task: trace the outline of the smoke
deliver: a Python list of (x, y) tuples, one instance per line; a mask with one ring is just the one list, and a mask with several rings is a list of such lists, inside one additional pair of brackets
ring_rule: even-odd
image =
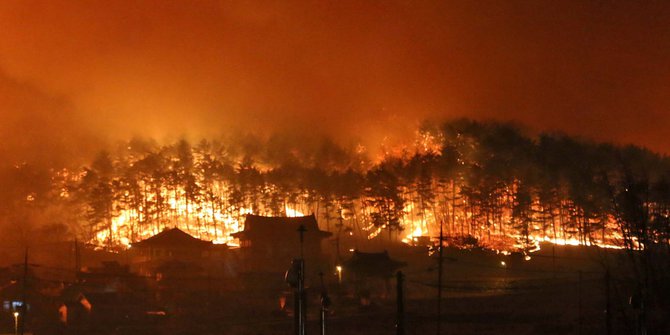
[(422, 120), (462, 117), (520, 121), (537, 130), (555, 130), (620, 142), (632, 142), (666, 152), (670, 141), (663, 135), (669, 125), (670, 36), (668, 3), (627, 3), (509, 2), (489, 4), (473, 2), (337, 1), (271, 2), (204, 1), (190, 2), (154, 0), (137, 2), (113, 1), (56, 2), (42, 1), (3, 1), (0, 5), (0, 93), (3, 145), (0, 154), (17, 161), (62, 151), (69, 155), (85, 154), (96, 144), (139, 136), (167, 140), (183, 136), (196, 139), (242, 132), (265, 134), (276, 132), (295, 133), (308, 138), (333, 137), (337, 143), (358, 141), (373, 149), (386, 138), (402, 139), (413, 132)]
[(58, 97), (52, 96), (29, 84), (15, 81), (0, 72), (0, 99), (2, 103), (0, 115), (0, 158), (3, 164), (16, 165), (27, 161), (34, 162), (41, 162), (45, 166), (58, 166), (89, 153), (93, 152), (100, 144), (96, 136), (79, 124), (72, 107), (67, 100)]

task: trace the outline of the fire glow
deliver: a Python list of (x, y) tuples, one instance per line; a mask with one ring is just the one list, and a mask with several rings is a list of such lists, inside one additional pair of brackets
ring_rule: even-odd
[[(85, 198), (89, 213), (98, 210), (99, 216), (88, 216), (92, 244), (111, 249), (128, 248), (130, 244), (157, 234), (166, 228), (177, 227), (195, 237), (219, 244), (239, 245), (231, 235), (242, 230), (245, 215), (284, 216), (315, 215), (321, 229), (337, 233), (346, 231), (347, 238), (370, 240), (382, 239), (417, 246), (436, 245), (441, 230), (446, 244), (462, 247), (480, 247), (507, 253), (515, 251), (534, 252), (545, 242), (561, 245), (580, 245), (621, 248), (623, 236), (611, 211), (585, 215), (584, 209), (560, 189), (550, 204), (541, 200), (540, 189), (516, 177), (490, 184), (472, 184), (467, 174), (481, 169), (480, 155), (471, 154), (477, 147), (476, 141), (457, 134), (449, 141), (440, 133), (431, 136), (418, 131), (413, 145), (392, 149), (386, 147), (377, 162), (348, 171), (328, 166), (317, 166), (312, 159), (284, 166), (242, 156), (231, 156), (221, 144), (215, 148), (206, 143), (195, 148), (183, 141), (175, 145), (159, 147), (137, 153), (129, 146), (110, 161), (114, 171), (106, 177), (100, 172), (89, 170), (81, 175), (64, 173), (63, 179), (72, 174), (79, 189), (58, 187), (63, 197)], [(101, 186), (113, 194), (112, 203), (101, 207), (95, 198)], [(452, 163), (448, 174), (439, 170)], [(362, 150), (358, 144), (353, 160), (359, 160), (357, 152)], [(302, 154), (291, 154), (296, 161)], [(451, 152), (441, 145), (449, 143)]]
[[(208, 203), (187, 203), (184, 196), (178, 197), (174, 194), (184, 194), (183, 189), (172, 193), (165, 188), (161, 193), (168, 203), (167, 213), (173, 213), (167, 218), (169, 223), (161, 225), (154, 224), (144, 229), (139, 229), (143, 226), (137, 223), (142, 220), (142, 213), (129, 209), (120, 210), (112, 219), (109, 229), (100, 230), (90, 242), (99, 246), (116, 246), (124, 249), (129, 248), (131, 243), (148, 238), (169, 227), (179, 228), (200, 239), (211, 241), (216, 244), (227, 244), (231, 246), (238, 246), (237, 241), (230, 235), (242, 230), (245, 214), (258, 214), (248, 207), (235, 208), (223, 210)], [(576, 246), (585, 244), (574, 236), (558, 237), (547, 236), (539, 230), (528, 235), (528, 241), (524, 243), (525, 237), (517, 234), (512, 236), (494, 234), (489, 237), (478, 236), (483, 247), (500, 250), (505, 253), (515, 250), (523, 250), (530, 252), (538, 251), (540, 242)], [(411, 245), (424, 246), (435, 242), (439, 234), (439, 224), (432, 212), (417, 216), (415, 203), (409, 202), (403, 211), (401, 242)], [(356, 232), (370, 239), (376, 238), (388, 227), (384, 226), (377, 227), (368, 223)], [(257, 211), (263, 215), (276, 215), (294, 217), (306, 214), (285, 204), (282, 212), (276, 213), (267, 210)], [(609, 239), (600, 241), (587, 241), (586, 245), (594, 245), (607, 248), (621, 248), (617, 243), (616, 236), (612, 235)], [(361, 211), (360, 219), (353, 214), (344, 215), (349, 222), (358, 219), (369, 223), (369, 212)], [(444, 237), (453, 237), (461, 232), (457, 229), (446, 229)], [(469, 220), (473, 214), (465, 212), (453, 217)], [(315, 204), (301, 203), (300, 208), (314, 209)], [(500, 242), (506, 238), (512, 237), (517, 243)], [(443, 224), (452, 227), (463, 222)], [(147, 195), (148, 200), (153, 200), (153, 195)], [(356, 203), (356, 207), (364, 207), (361, 203)], [(614, 223), (610, 221), (610, 228), (614, 229)], [(503, 217), (509, 222), (511, 217)]]

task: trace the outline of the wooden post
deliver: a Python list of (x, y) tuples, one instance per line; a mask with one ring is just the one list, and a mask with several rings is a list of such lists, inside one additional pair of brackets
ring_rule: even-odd
[(28, 286), (27, 288), (28, 270), (28, 248), (26, 248), (24, 258), (24, 267), (22, 285), (22, 302), (21, 306), (20, 325), (20, 335), (24, 335), (25, 331), (25, 325), (27, 314), (27, 292)]
[(397, 312), (396, 335), (405, 335), (404, 326), (405, 328), (404, 319), (404, 309), (403, 286), (403, 276), (402, 271), (398, 271), (396, 276), (397, 282)]
[(607, 335), (611, 335), (612, 331), (611, 326), (611, 311), (610, 288), (610, 282), (611, 284), (610, 272), (609, 268), (606, 269), (605, 278), (605, 286), (606, 304), (605, 308), (606, 320), (606, 333)]
[(319, 273), (322, 289), (321, 297), (320, 324), (320, 334), (325, 335), (326, 331), (326, 323), (327, 313), (330, 303), (330, 299), (327, 293), (326, 287), (323, 278), (323, 272)]
[(298, 283), (296, 301), (297, 299), (296, 308), (297, 326), (297, 331), (298, 335), (305, 335), (306, 312), (306, 308), (305, 304), (306, 300), (304, 287), (305, 273), (304, 246), (304, 234), (306, 230), (305, 226), (301, 224), (298, 229), (300, 237), (300, 255), (299, 264)]

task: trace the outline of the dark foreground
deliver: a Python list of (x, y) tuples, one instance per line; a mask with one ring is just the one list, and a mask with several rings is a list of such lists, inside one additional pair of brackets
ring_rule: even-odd
[[(441, 301), (441, 316), (437, 315), (437, 270), (435, 258), (428, 257), (423, 249), (406, 249), (392, 252), (409, 265), (402, 269), (404, 275), (403, 314), (398, 314), (396, 278), (368, 283), (372, 287), (363, 294), (360, 285), (345, 279), (340, 284), (334, 274), (323, 276), (332, 302), (327, 314), (326, 334), (396, 334), (399, 316), (403, 317), (404, 334), (437, 334), (439, 319), (442, 334), (476, 335), (567, 334), (635, 334), (643, 310), (630, 303), (636, 292), (626, 275), (628, 270), (617, 266), (618, 252), (598, 249), (582, 250), (572, 247), (544, 248), (527, 260), (523, 255), (504, 256), (488, 251), (448, 250), (444, 262), (443, 297)], [(252, 335), (293, 334), (292, 290), (283, 282), (281, 274), (256, 279), (257, 283), (241, 289), (205, 294), (182, 294), (173, 304), (162, 306), (149, 315), (133, 313), (132, 304), (118, 305), (108, 304), (105, 311), (93, 309), (92, 318), (87, 319), (83, 315), (78, 324), (72, 323), (65, 327), (57, 326), (55, 311), (32, 320), (26, 331), (36, 334), (215, 334)], [(308, 291), (307, 334), (319, 334), (319, 298), (322, 287), (312, 284)], [(655, 326), (647, 334), (670, 334), (668, 311), (649, 311), (643, 316)], [(3, 318), (0, 333), (13, 333), (13, 319)], [(612, 272), (609, 281), (605, 274), (608, 264)]]

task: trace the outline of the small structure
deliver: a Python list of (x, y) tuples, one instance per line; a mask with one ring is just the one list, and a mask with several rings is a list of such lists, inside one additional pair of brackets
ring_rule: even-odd
[(177, 228), (171, 228), (140, 242), (132, 243), (128, 253), (128, 258), (131, 270), (143, 276), (152, 278), (149, 284), (155, 294), (154, 298), (159, 301), (169, 300), (185, 294), (187, 295), (198, 292), (210, 295), (219, 294), (224, 291), (230, 289), (234, 282), (226, 279), (236, 276), (237, 268), (237, 263), (228, 250), (228, 246), (224, 244), (215, 244), (210, 241), (200, 240)]
[[(314, 215), (295, 217), (269, 217), (247, 214), (243, 231), (231, 235), (239, 239), (241, 249), (245, 262), (247, 272), (283, 272), (290, 266), (292, 258), (297, 258), (303, 255), (308, 265), (308, 269), (316, 269), (315, 264), (325, 261), (321, 246), (322, 240), (331, 236), (330, 232), (320, 230)], [(304, 227), (302, 246), (300, 240), (300, 234), (299, 230), (300, 226)]]
[(352, 257), (343, 263), (344, 271), (354, 284), (357, 296), (359, 297), (362, 305), (369, 305), (372, 298), (377, 296), (383, 298), (388, 297), (391, 291), (390, 280), (398, 269), (407, 265), (406, 263), (391, 259), (387, 251), (375, 253), (368, 253), (355, 250)]
[(132, 243), (129, 251), (131, 264), (135, 268), (142, 274), (154, 274), (155, 269), (166, 262), (173, 261), (201, 263), (214, 259), (220, 258), (228, 247), (225, 245), (216, 245), (211, 242), (198, 239), (177, 228), (164, 230), (164, 231), (147, 239), (138, 242)]
[(343, 263), (343, 265), (345, 270), (359, 279), (366, 278), (391, 278), (397, 270), (407, 265), (405, 262), (402, 262), (391, 259), (387, 251), (375, 253), (370, 253), (362, 252), (358, 250), (354, 250), (352, 257)]
[(185, 259), (189, 260), (209, 257), (209, 253), (213, 244), (211, 241), (206, 241), (198, 239), (177, 228), (172, 228), (139, 242), (131, 243), (131, 247), (136, 257), (140, 257), (143, 261), (157, 261), (164, 260)]

